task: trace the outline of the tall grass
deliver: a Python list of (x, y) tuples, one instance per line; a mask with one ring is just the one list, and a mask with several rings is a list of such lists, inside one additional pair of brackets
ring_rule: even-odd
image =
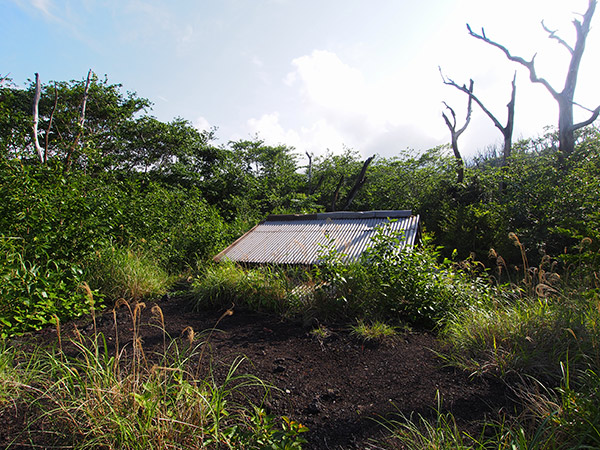
[(395, 418), (377, 421), (389, 432), (389, 436), (386, 440), (385, 448), (400, 448), (408, 450), (484, 450), (492, 447), (493, 439), (485, 438), (485, 429), (477, 439), (460, 429), (452, 413), (442, 411), (442, 399), (439, 391), (436, 395), (437, 404), (433, 411), (433, 419), (421, 414), (412, 414), (408, 416), (402, 413), (397, 414)]
[(142, 250), (115, 246), (109, 246), (94, 254), (89, 260), (88, 265), (89, 282), (91, 286), (112, 299), (124, 298), (130, 300), (139, 300), (145, 297), (163, 294), (169, 285), (171, 280), (168, 274), (149, 253)]
[[(35, 445), (85, 449), (100, 448), (114, 449), (215, 448), (299, 448), (304, 440), (299, 436), (307, 428), (288, 419), (281, 424), (263, 411), (260, 404), (254, 405), (245, 401), (244, 390), (259, 388), (267, 395), (270, 388), (257, 377), (239, 373), (243, 358), (234, 361), (225, 375), (219, 380), (210, 369), (205, 377), (199, 378), (194, 367), (207, 364), (203, 359), (203, 348), (208, 344), (189, 329), (184, 340), (165, 339), (164, 352), (155, 356), (145, 354), (139, 331), (139, 315), (143, 306), (139, 302), (132, 305), (122, 299), (114, 308), (125, 307), (130, 311), (132, 334), (131, 344), (112, 347), (102, 334), (94, 333), (88, 338), (77, 332), (75, 338), (53, 350), (40, 351), (30, 357), (14, 349), (3, 348), (0, 357), (0, 375), (3, 387), (0, 391), (0, 409), (17, 400), (17, 392), (4, 387), (13, 385), (19, 387), (19, 397), (25, 408), (35, 412), (36, 419), (30, 422), (26, 439)], [(156, 306), (153, 312), (164, 332), (164, 321), (160, 321), (162, 313)], [(29, 377), (30, 383), (15, 382), (21, 377)], [(31, 360), (27, 366), (20, 364)], [(62, 346), (70, 348), (64, 352)]]
[(276, 312), (282, 314), (289, 314), (297, 307), (291, 294), (293, 287), (292, 281), (282, 269), (270, 266), (247, 269), (231, 261), (225, 261), (217, 265), (210, 265), (206, 267), (193, 283), (192, 294), (195, 307), (200, 308), (204, 306), (217, 306), (228, 307), (232, 304), (243, 305), (256, 310)]
[(529, 268), (523, 245), (513, 233), (510, 238), (521, 251), (524, 277), (518, 282), (497, 286), (491, 295), (452, 314), (447, 322), (440, 336), (447, 348), (442, 357), (450, 364), (464, 369), (475, 375), (497, 376), (509, 383), (521, 408), (521, 413), (515, 417), (508, 416), (506, 421), (496, 426), (495, 441), (499, 448), (532, 449), (559, 449), (600, 448), (600, 332), (600, 300), (593, 285), (580, 281), (594, 279), (596, 266), (588, 266), (592, 276), (582, 276), (581, 271), (569, 284), (558, 275), (550, 258), (543, 257), (539, 267)]
[(562, 377), (560, 363), (569, 361), (572, 367), (581, 367), (591, 363), (600, 364), (600, 299), (573, 292), (552, 297), (524, 297), (517, 300), (508, 300), (501, 294), (493, 300), (472, 305), (452, 315), (441, 334), (442, 339), (448, 344), (449, 352), (447, 357), (451, 362), (475, 373), (493, 372), (504, 376), (511, 373), (526, 374), (555, 379)]

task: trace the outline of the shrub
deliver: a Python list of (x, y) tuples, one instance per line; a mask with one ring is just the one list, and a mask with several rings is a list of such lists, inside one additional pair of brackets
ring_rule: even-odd
[(439, 253), (426, 242), (423, 247), (398, 251), (399, 236), (389, 232), (389, 228), (383, 226), (375, 235), (371, 244), (358, 261), (348, 263), (344, 261), (345, 256), (331, 249), (323, 251), (323, 267), (315, 268), (314, 278), (322, 281), (315, 293), (314, 307), (326, 314), (331, 314), (354, 318), (369, 318), (373, 320), (387, 320), (406, 321), (413, 324), (434, 326), (445, 319), (449, 313), (470, 302), (474, 297), (485, 293), (484, 282), (470, 282), (463, 274), (452, 269), (448, 263), (438, 263)]
[(21, 239), (0, 236), (0, 338), (39, 328), (51, 322), (55, 316), (64, 319), (78, 316), (89, 311), (89, 306), (85, 294), (79, 287), (82, 282), (82, 270), (78, 265), (62, 260), (41, 261), (37, 263), (25, 259), (21, 245)]

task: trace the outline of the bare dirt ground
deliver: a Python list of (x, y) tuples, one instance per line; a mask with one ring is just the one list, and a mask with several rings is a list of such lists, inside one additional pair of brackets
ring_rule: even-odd
[[(400, 412), (408, 416), (412, 413), (432, 416), (438, 391), (443, 400), (443, 410), (453, 412), (460, 426), (472, 432), (478, 432), (475, 422), (487, 417), (496, 418), (499, 411), (512, 407), (508, 387), (493, 379), (471, 378), (465, 373), (446, 367), (433, 351), (441, 347), (432, 334), (425, 331), (406, 332), (381, 345), (365, 345), (350, 334), (348, 328), (331, 326), (329, 337), (317, 338), (300, 322), (282, 320), (276, 316), (239, 309), (218, 321), (224, 311), (192, 311), (183, 297), (158, 302), (164, 316), (165, 327), (168, 335), (183, 342), (182, 332), (189, 326), (209, 344), (200, 364), (204, 367), (211, 367), (216, 377), (223, 377), (236, 358), (245, 357), (237, 372), (251, 374), (274, 386), (264, 405), (274, 416), (287, 416), (306, 425), (310, 431), (303, 436), (308, 440), (307, 449), (357, 449), (382, 448), (373, 442), (386, 434), (379, 422)], [(26, 413), (8, 408), (0, 416), (0, 447), (14, 440), (26, 444)], [(163, 334), (151, 312), (152, 302), (143, 311), (140, 330), (146, 355), (163, 351)], [(131, 342), (131, 321), (123, 307), (117, 322), (121, 345)], [(112, 341), (116, 332), (112, 314), (107, 312), (98, 318), (98, 330)], [(87, 319), (63, 326), (63, 340), (67, 340), (76, 325), (83, 333), (92, 333), (91, 321)], [(29, 337), (42, 344), (56, 342), (56, 331), (50, 327)], [(257, 404), (262, 401), (262, 390), (248, 392), (249, 399)], [(9, 448), (22, 448), (16, 444)]]

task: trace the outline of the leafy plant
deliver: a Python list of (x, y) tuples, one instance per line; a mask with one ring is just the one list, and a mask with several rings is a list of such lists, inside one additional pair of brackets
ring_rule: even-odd
[(86, 300), (85, 293), (79, 289), (82, 279), (83, 270), (77, 265), (71, 265), (66, 261), (51, 261), (38, 264), (25, 259), (23, 250), (19, 246), (22, 240), (0, 236), (0, 316), (0, 336), (5, 337), (32, 329), (38, 329), (52, 322), (54, 316), (62, 318), (76, 317), (89, 311), (89, 305)]
[(368, 318), (372, 320), (388, 320), (405, 321), (415, 324), (433, 326), (445, 318), (447, 314), (465, 304), (478, 295), (485, 295), (485, 283), (470, 282), (460, 273), (452, 270), (451, 266), (438, 263), (439, 252), (426, 243), (420, 248), (398, 250), (399, 237), (384, 227), (377, 231), (371, 243), (358, 262), (347, 262), (343, 256), (331, 248), (325, 249), (322, 255), (323, 267), (314, 268), (314, 279), (323, 281), (315, 291), (314, 307), (326, 314), (355, 318)]

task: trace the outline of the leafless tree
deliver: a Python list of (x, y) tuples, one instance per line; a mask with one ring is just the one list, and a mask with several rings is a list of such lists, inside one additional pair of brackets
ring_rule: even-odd
[(473, 90), (474, 81), (470, 79), (470, 85), (466, 92), (469, 94), (467, 113), (464, 125), (459, 129), (457, 129), (457, 121), (455, 112), (449, 105), (444, 102), (444, 104), (449, 111), (452, 118), (452, 121), (445, 112), (441, 113), (451, 133), (451, 144), (456, 161), (457, 179), (457, 183), (461, 183), (464, 179), (464, 163), (458, 147), (458, 139), (465, 130), (470, 122), (472, 110)]
[[(512, 81), (512, 89), (510, 101), (507, 105), (508, 111), (507, 123), (504, 127), (500, 122), (480, 100), (475, 94), (474, 96), (472, 89), (468, 89), (464, 84), (461, 86), (451, 79), (444, 76), (440, 69), (440, 73), (442, 77), (444, 84), (454, 87), (470, 96), (484, 112), (501, 132), (504, 138), (503, 157), (502, 166), (506, 165), (511, 152), (512, 142), (512, 137), (514, 126), (515, 105), (516, 95), (516, 71)], [(471, 88), (473, 82), (471, 79)]]
[(352, 189), (348, 195), (344, 209), (348, 210), (351, 204), (359, 191), (365, 183), (367, 179), (366, 176), (366, 172), (368, 167), (375, 157), (376, 156), (372, 156), (366, 159)]
[(34, 146), (39, 158), (42, 163), (44, 162), (44, 158), (43, 151), (39, 143), (38, 135), (39, 113), (39, 104), (41, 96), (41, 85), (38, 73), (35, 73), (35, 89), (33, 102), (32, 109), (33, 120), (32, 129), (32, 135)]
[[(355, 182), (352, 188), (347, 197), (343, 210), (348, 210), (350, 206), (355, 198), (358, 192), (363, 186), (367, 180), (366, 176), (366, 172), (371, 162), (374, 160), (375, 156), (371, 156), (365, 160), (362, 167), (360, 172), (356, 178)], [(345, 174), (342, 174), (332, 197), (332, 202), (330, 208), (331, 211), (336, 211), (336, 206), (339, 196), (340, 190), (346, 179)]]
[(309, 151), (305, 151), (306, 156), (307, 154), (308, 162), (308, 189), (309, 195), (312, 194), (312, 162), (313, 154), (308, 152)]
[(52, 110), (49, 119), (48, 127), (47, 127), (45, 135), (45, 142), (44, 155), (43, 162), (46, 163), (48, 158), (49, 137), (53, 122), (54, 115), (56, 111), (58, 103), (58, 91), (56, 81), (54, 84), (54, 102)]
[(64, 169), (66, 173), (70, 170), (71, 162), (73, 154), (78, 146), (84, 131), (84, 126), (86, 114), (86, 107), (89, 93), (89, 89), (92, 78), (93, 73), (91, 69), (88, 72), (88, 73), (83, 95), (82, 100), (78, 125), (79, 130), (76, 136), (74, 141), (70, 147), (67, 153), (65, 160), (65, 165)]
[(570, 53), (571, 57), (563, 89), (559, 92), (544, 78), (537, 75), (535, 67), (535, 55), (529, 60), (511, 54), (507, 48), (487, 37), (483, 28), (480, 34), (473, 31), (471, 27), (467, 24), (470, 35), (487, 43), (501, 50), (509, 60), (522, 65), (529, 71), (530, 79), (533, 83), (541, 83), (558, 103), (559, 111), (559, 149), (565, 156), (573, 152), (575, 144), (574, 132), (579, 129), (590, 124), (597, 119), (600, 112), (600, 105), (593, 110), (585, 108), (590, 114), (589, 118), (582, 122), (574, 124), (573, 106), (578, 104), (574, 102), (574, 96), (579, 69), (585, 46), (587, 37), (590, 30), (590, 24), (597, 4), (597, 0), (589, 0), (589, 5), (581, 21), (576, 18), (573, 22), (576, 32), (576, 40), (574, 48), (556, 34), (557, 30), (550, 30), (542, 21), (542, 26), (549, 35), (549, 39), (554, 39)]

